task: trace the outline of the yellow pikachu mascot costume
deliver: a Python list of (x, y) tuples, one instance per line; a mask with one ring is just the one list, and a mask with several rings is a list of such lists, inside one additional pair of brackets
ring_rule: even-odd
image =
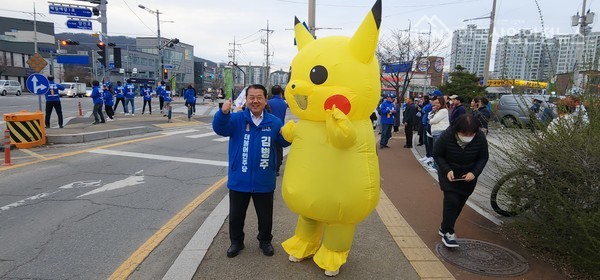
[(380, 70), (375, 56), (381, 19), (381, 0), (378, 0), (352, 38), (340, 36), (327, 37), (316, 40), (299, 21), (295, 18), (295, 35), (299, 52), (292, 62), (291, 78), (284, 92), (291, 110), (300, 120), (296, 123), (289, 121), (281, 131), (287, 141), (292, 143), (286, 164), (282, 190), (283, 198), (290, 209), (299, 215), (295, 235), (282, 244), (291, 261), (297, 262), (314, 255), (313, 260), (329, 276), (337, 275), (341, 266), (346, 262), (353, 238), (356, 225), (368, 216), (379, 202), (380, 176), (373, 126), (369, 117), (376, 107), (380, 97)]

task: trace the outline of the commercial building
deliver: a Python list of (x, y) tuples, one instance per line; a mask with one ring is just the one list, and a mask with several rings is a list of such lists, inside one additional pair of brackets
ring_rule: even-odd
[[(162, 48), (162, 57), (160, 56), (158, 48), (158, 41), (157, 37), (136, 37), (136, 49), (141, 52), (156, 55), (158, 58), (154, 68), (157, 70), (149, 72), (149, 76), (154, 77), (159, 81), (168, 79), (175, 78), (177, 88), (183, 88), (190, 84), (194, 85), (194, 65), (193, 46), (182, 42), (173, 45), (172, 47), (166, 46), (171, 39), (164, 38), (160, 38), (160, 42)], [(165, 69), (166, 73), (162, 72), (161, 68)]]

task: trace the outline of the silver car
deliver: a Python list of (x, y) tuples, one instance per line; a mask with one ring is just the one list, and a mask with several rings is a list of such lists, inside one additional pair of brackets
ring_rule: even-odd
[(18, 96), (21, 95), (22, 89), (20, 84), (18, 81), (10, 80), (0, 80), (0, 96), (4, 96), (8, 94), (14, 94)]
[(527, 126), (531, 125), (531, 119), (530, 110), (529, 110), (533, 103), (533, 99), (537, 99), (542, 101), (541, 106), (543, 108), (550, 106), (549, 101), (550, 95), (532, 94), (508, 94), (506, 95), (502, 95), (499, 101), (496, 114), (500, 120), (506, 127)]

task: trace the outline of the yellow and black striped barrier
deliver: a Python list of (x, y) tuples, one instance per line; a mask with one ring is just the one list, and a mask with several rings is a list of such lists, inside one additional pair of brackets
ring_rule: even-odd
[(24, 110), (20, 112), (4, 114), (4, 119), (6, 123), (6, 126), (10, 132), (11, 143), (12, 143), (18, 148), (28, 148), (40, 146), (46, 143), (46, 133), (44, 123), (44, 116), (42, 112), (29, 112)]

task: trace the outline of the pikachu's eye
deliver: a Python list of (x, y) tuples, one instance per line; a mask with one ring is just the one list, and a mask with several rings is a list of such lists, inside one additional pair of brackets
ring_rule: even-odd
[(327, 70), (324, 66), (318, 65), (311, 69), (310, 76), (310, 78), (313, 84), (319, 85), (324, 83), (327, 79), (328, 78), (328, 74)]

